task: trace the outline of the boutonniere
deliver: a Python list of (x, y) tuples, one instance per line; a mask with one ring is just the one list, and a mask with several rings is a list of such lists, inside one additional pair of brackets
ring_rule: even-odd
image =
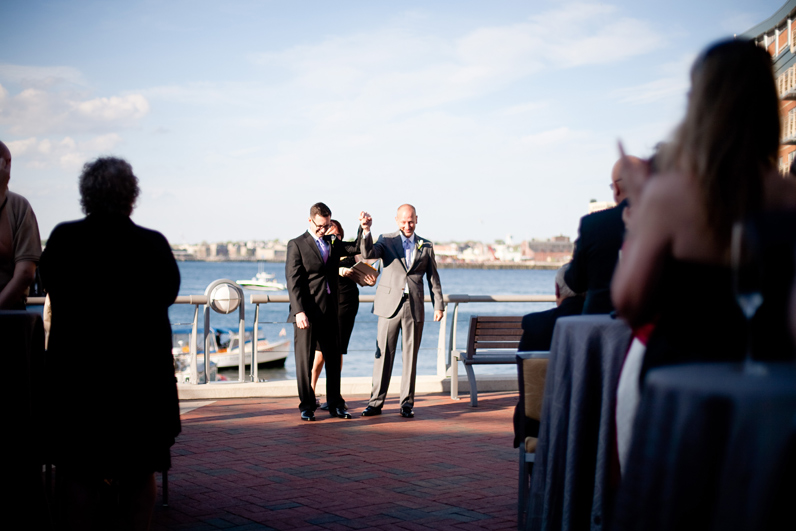
[(419, 251), (420, 251), (424, 243), (425, 242), (421, 239), (419, 239), (416, 245), (417, 245), (418, 252)]
[(336, 238), (336, 237), (333, 233), (330, 238), (331, 240), (331, 241), (330, 245), (333, 246), (335, 242)]

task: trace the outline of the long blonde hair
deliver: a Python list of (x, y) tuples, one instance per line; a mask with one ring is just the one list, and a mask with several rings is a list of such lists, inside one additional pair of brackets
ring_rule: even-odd
[(691, 73), (692, 86), (685, 118), (675, 132), (673, 141), (662, 153), (663, 169), (684, 172), (695, 179), (701, 192), (707, 224), (716, 242), (724, 245), (728, 244), (732, 222), (753, 214), (762, 208), (763, 194), (763, 176), (776, 167), (780, 133), (779, 104), (772, 68), (771, 55), (750, 41), (742, 40), (725, 40), (712, 45), (695, 61)]

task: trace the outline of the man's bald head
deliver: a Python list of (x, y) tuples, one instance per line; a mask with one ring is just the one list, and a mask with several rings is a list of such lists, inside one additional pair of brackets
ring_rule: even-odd
[(613, 166), (611, 177), (612, 181), (611, 187), (613, 192), (615, 202), (618, 204), (627, 198), (627, 183), (624, 182), (623, 173), (626, 168), (623, 167), (623, 163), (628, 163), (631, 167), (636, 166), (646, 166), (643, 160), (634, 156), (625, 156), (624, 158), (620, 158)]
[(400, 230), (406, 238), (411, 238), (414, 232), (417, 221), (416, 208), (409, 204), (403, 204), (397, 209), (396, 222)]
[(11, 155), (10, 151), (6, 145), (1, 141), (0, 142), (0, 158), (5, 159), (9, 164), (11, 160)]

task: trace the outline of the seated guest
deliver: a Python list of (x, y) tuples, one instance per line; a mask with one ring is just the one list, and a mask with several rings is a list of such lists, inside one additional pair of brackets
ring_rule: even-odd
[(560, 317), (582, 314), (584, 299), (582, 295), (577, 294), (568, 287), (564, 280), (566, 270), (570, 267), (567, 263), (557, 271), (555, 278), (556, 308), (539, 312), (534, 312), (524, 316), (522, 322), (523, 334), (517, 351), (546, 351), (550, 349), (554, 329), (556, 320)]
[(24, 310), (29, 287), (34, 279), (37, 263), (41, 254), (41, 242), (36, 217), (28, 201), (23, 197), (8, 190), (8, 184), (10, 180), (11, 154), (5, 143), (0, 142), (0, 310)]
[(126, 529), (148, 529), (155, 498), (155, 472), (170, 468), (170, 450), (181, 427), (172, 353), (172, 340), (168, 309), (178, 294), (181, 276), (165, 236), (137, 225), (129, 218), (139, 193), (138, 180), (128, 163), (118, 158), (101, 158), (85, 165), (78, 182), (85, 219), (59, 224), (51, 234), (40, 262), (41, 277), (50, 297), (52, 311), (48, 358), (51, 416), (47, 424), (53, 435), (50, 452), (57, 468), (60, 527), (64, 529), (114, 529), (121, 524)]
[[(648, 370), (656, 366), (694, 361), (727, 361), (744, 359), (747, 324), (734, 298), (730, 256), (731, 233), (734, 222), (752, 219), (763, 212), (796, 208), (796, 182), (779, 176), (776, 166), (780, 134), (779, 106), (770, 55), (749, 40), (727, 40), (713, 45), (696, 60), (691, 72), (691, 87), (686, 116), (660, 157), (661, 172), (653, 179), (646, 180), (632, 216), (622, 254), (610, 289), (617, 312), (635, 328), (654, 321), (640, 372), (641, 382)], [(693, 302), (694, 293), (699, 293), (699, 302)], [(744, 112), (727, 112), (741, 107)]]
[(623, 211), (628, 204), (626, 187), (620, 174), (620, 160), (613, 166), (611, 187), (617, 207), (589, 214), (581, 218), (578, 237), (576, 241), (572, 260), (564, 278), (567, 285), (577, 293), (586, 293), (583, 309), (583, 314), (600, 314), (613, 312), (613, 307), (610, 295), (610, 284), (623, 240), (625, 227), (622, 217)]

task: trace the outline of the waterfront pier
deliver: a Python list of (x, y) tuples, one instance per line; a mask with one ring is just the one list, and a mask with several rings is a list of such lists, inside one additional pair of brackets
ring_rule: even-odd
[[(172, 450), (173, 466), (169, 475), (169, 508), (160, 506), (160, 479), (158, 475), (159, 499), (151, 528), (155, 530), (276, 529), (285, 530), (416, 529), (516, 529), (516, 451), (512, 446), (512, 415), (517, 393), (485, 393), (479, 396), (479, 408), (471, 408), (466, 401), (452, 401), (444, 394), (422, 394), (417, 397), (414, 420), (398, 416), (398, 397), (389, 397), (382, 416), (339, 421), (319, 412), (317, 423), (300, 423), (297, 419), (297, 398), (258, 398), (209, 401), (181, 401), (183, 431)], [(357, 413), (367, 404), (367, 395), (346, 396), (351, 412)]]

